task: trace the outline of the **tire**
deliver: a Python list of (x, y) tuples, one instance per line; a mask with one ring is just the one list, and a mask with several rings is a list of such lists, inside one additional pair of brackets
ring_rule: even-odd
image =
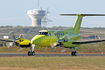
[(75, 52), (75, 56), (77, 56), (77, 52), (75, 50), (74, 54)]
[(28, 51), (28, 56), (30, 56), (30, 51)]
[(71, 56), (77, 56), (77, 52), (76, 51), (72, 51)]
[(72, 51), (71, 56), (74, 56), (74, 51)]
[(33, 57), (35, 54), (34, 50), (32, 53)]

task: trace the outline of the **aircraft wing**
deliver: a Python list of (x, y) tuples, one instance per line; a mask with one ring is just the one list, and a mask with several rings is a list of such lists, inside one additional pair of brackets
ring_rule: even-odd
[(14, 41), (10, 39), (0, 39), (0, 41), (12, 42)]
[(85, 44), (92, 43), (101, 42), (105, 41), (105, 40), (97, 40), (93, 41), (89, 41), (79, 42), (72, 42), (72, 44)]

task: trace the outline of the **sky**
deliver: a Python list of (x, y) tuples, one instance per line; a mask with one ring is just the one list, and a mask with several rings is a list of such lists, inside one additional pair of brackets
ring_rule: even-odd
[[(70, 27), (74, 26), (75, 21), (77, 17), (75, 16), (61, 16), (59, 15), (64, 13), (67, 14), (105, 14), (105, 0), (39, 0), (39, 9), (43, 8), (41, 9), (46, 10), (47, 10), (48, 7), (50, 9), (47, 11), (51, 12), (48, 14), (48, 18), (54, 22), (49, 22), (46, 24), (46, 28), (48, 25), (49, 27), (52, 26), (63, 26)], [(12, 26), (10, 25), (15, 26), (19, 25), (22, 26), (31, 26), (31, 18), (29, 18), (27, 14), (27, 10), (29, 10), (38, 9), (38, 0), (0, 0), (0, 26), (8, 26), (6, 25)], [(82, 25), (80, 26), (85, 27), (105, 27), (105, 16), (87, 16), (83, 18)]]

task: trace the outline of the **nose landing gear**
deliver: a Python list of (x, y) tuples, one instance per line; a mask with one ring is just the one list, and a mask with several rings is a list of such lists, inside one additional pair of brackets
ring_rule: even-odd
[(28, 51), (28, 56), (34, 56), (35, 54), (34, 49), (35, 45), (32, 45), (30, 49), (30, 51)]
[(34, 50), (32, 53), (32, 51), (28, 51), (28, 56), (34, 56), (35, 54)]

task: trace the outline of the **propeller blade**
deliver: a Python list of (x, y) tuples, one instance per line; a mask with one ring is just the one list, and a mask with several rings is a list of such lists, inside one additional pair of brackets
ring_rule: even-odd
[(20, 34), (19, 37), (20, 38), (25, 38), (25, 35), (24, 34)]
[(13, 39), (15, 39), (15, 35), (14, 31), (10, 31), (9, 33), (11, 37), (12, 35)]
[(57, 45), (57, 42), (52, 43), (50, 44), (52, 49), (53, 48)]
[(13, 42), (6, 42), (7, 47), (10, 48), (13, 44)]
[(20, 48), (16, 51), (18, 52), (22, 51), (23, 48)]
[(66, 48), (62, 47), (64, 48), (61, 48), (61, 52), (66, 52)]
[(70, 39), (68, 35), (66, 35), (68, 34), (64, 35), (63, 39), (66, 41)]
[(54, 35), (55, 33), (58, 39), (60, 38), (58, 34), (59, 34), (58, 31), (56, 31), (55, 30)]

